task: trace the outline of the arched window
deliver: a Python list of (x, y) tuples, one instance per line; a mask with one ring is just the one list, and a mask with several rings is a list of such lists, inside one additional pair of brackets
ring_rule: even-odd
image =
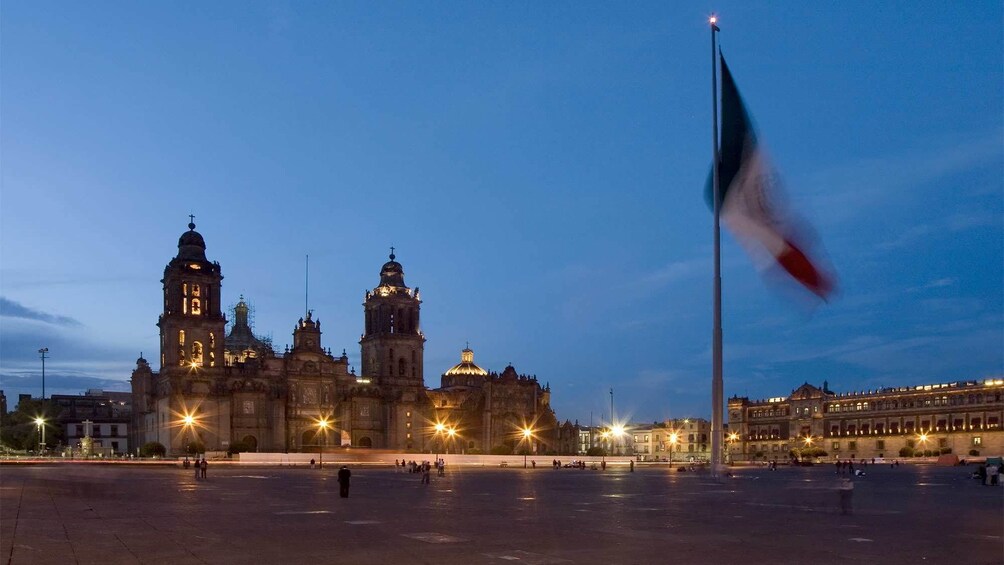
[(178, 339), (179, 345), (184, 345), (185, 343), (185, 331), (183, 330), (179, 330)]
[(193, 298), (191, 304), (191, 313), (194, 315), (201, 315), (201, 303), (199, 298)]
[(192, 286), (192, 290), (191, 294), (196, 297), (201, 296), (200, 290), (200, 286), (197, 284), (193, 284)]
[(198, 341), (194, 341), (192, 344), (191, 362), (199, 365), (203, 365), (203, 348), (202, 343)]
[(399, 376), (404, 376), (406, 373), (406, 362), (404, 358), (403, 357), (399, 359), (398, 368), (398, 372)]

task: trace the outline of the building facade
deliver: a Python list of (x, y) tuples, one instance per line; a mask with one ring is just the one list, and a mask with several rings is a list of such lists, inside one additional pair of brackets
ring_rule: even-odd
[(130, 454), (129, 431), (132, 413), (132, 394), (127, 392), (114, 392), (92, 389), (82, 395), (51, 395), (49, 400), (58, 407), (57, 425), (64, 429), (67, 446), (75, 453), (110, 455)]
[(805, 383), (787, 396), (758, 400), (734, 396), (727, 401), (730, 433), (725, 437), (729, 456), (735, 461), (786, 459), (803, 451), (814, 452), (829, 459), (893, 458), (920, 455), (956, 454), (960, 457), (1004, 454), (1004, 432), (1000, 426), (1004, 417), (1004, 379), (997, 378), (980, 381), (966, 381), (835, 394), (824, 381), (822, 388)]
[(178, 254), (166, 265), (163, 278), (163, 311), (159, 319), (160, 337), (159, 370), (141, 355), (132, 374), (133, 418), (132, 445), (158, 441), (172, 454), (183, 454), (193, 441), (208, 450), (311, 451), (333, 446), (371, 447), (407, 451), (430, 451), (440, 439), (432, 423), (457, 420), (452, 429), (462, 434), (464, 449), (486, 449), (503, 440), (504, 431), (511, 421), (539, 421), (543, 438), (554, 417), (549, 404), (550, 390), (509, 368), (501, 374), (462, 375), (479, 379), (468, 385), (455, 374), (443, 374), (443, 388), (429, 391), (424, 384), (423, 358), (425, 338), (420, 326), (421, 304), (419, 289), (406, 286), (403, 269), (393, 253), (381, 269), (379, 285), (364, 294), (362, 333), (360, 339), (361, 375), (350, 369), (345, 349), (338, 357), (322, 344), (321, 321), (308, 312), (294, 324), (292, 348), (277, 353), (269, 341), (255, 335), (248, 321), (249, 308), (242, 295), (234, 309), (230, 333), (225, 334), (228, 321), (221, 307), (223, 275), (219, 263), (207, 260), (205, 241), (191, 222), (178, 241)]

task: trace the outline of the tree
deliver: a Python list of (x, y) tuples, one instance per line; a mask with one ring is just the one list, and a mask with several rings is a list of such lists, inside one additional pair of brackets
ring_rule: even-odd
[(236, 441), (231, 443), (226, 453), (231, 456), (238, 453), (250, 451), (250, 449), (248, 445), (240, 441)]
[(913, 448), (909, 446), (903, 446), (899, 451), (899, 457), (909, 457), (913, 456), (914, 452)]
[(200, 441), (197, 440), (189, 442), (186, 446), (186, 453), (191, 453), (195, 454), (206, 453), (205, 445)]
[(162, 457), (166, 455), (166, 449), (164, 445), (158, 442), (149, 442), (140, 447), (140, 455), (143, 457)]
[(37, 421), (40, 417), (44, 422), (46, 447), (51, 448), (62, 444), (65, 440), (65, 431), (57, 422), (57, 418), (60, 412), (60, 407), (50, 400), (32, 399), (20, 401), (16, 410), (8, 414), (4, 421), (4, 425), (0, 432), (0, 442), (15, 449), (32, 450), (38, 449), (41, 438)]

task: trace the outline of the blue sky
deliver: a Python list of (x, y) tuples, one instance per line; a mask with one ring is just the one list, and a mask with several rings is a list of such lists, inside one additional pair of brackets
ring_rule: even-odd
[(559, 419), (599, 420), (609, 415), (609, 388), (614, 387), (618, 414), (640, 421), (710, 414), (711, 217), (701, 196), (710, 158), (710, 51), (706, 15), (718, 11), (725, 55), (797, 211), (814, 226), (840, 280), (840, 295), (828, 304), (810, 306), (760, 277), (749, 258), (727, 233), (723, 244), (725, 393), (762, 397), (783, 395), (806, 381), (843, 391), (982, 378), (1004, 372), (1004, 131), (1002, 13), (1000, 2), (943, 4), (693, 3), (239, 3), (103, 4), (6, 2), (0, 38), (0, 379), (6, 394), (40, 393), (38, 347), (48, 346), (47, 392), (78, 393), (89, 386), (124, 387), (138, 354), (156, 360), (161, 276), (191, 213), (224, 274), (225, 303), (247, 295), (256, 308), (256, 329), (283, 347), (303, 309), (304, 255), (311, 257), (311, 307), (324, 323), (324, 345), (347, 353), (357, 369), (363, 298), (393, 244), (410, 286), (422, 289), (426, 384), (434, 387), (469, 339), (481, 366), (500, 371), (507, 363), (550, 384)]

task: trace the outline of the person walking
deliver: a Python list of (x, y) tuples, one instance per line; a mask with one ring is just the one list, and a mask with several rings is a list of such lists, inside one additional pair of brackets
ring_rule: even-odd
[(201, 470), (201, 476), (202, 480), (207, 478), (207, 473), (208, 463), (204, 455), (203, 457), (200, 464)]
[(998, 486), (999, 482), (1000, 467), (996, 464), (992, 464), (988, 466), (989, 484), (992, 486)]
[(337, 477), (339, 484), (340, 497), (345, 498), (349, 498), (349, 493), (351, 472), (344, 464), (338, 472)]
[(853, 483), (849, 477), (846, 477), (842, 479), (838, 488), (840, 509), (842, 515), (848, 515), (852, 513), (852, 507)]
[(200, 461), (197, 456), (194, 460), (194, 464), (193, 464), (195, 476), (196, 479), (200, 479), (201, 473)]
[(426, 460), (421, 467), (422, 476), (421, 481), (424, 484), (429, 484), (430, 480), (430, 463)]

